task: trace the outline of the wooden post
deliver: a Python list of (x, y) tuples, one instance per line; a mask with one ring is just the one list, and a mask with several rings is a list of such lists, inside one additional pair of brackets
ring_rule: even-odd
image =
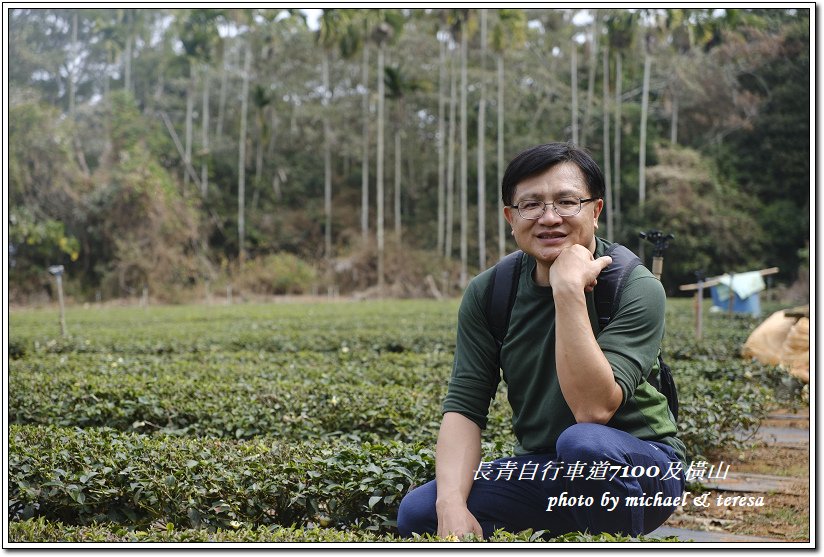
[(57, 286), (59, 305), (61, 333), (63, 337), (67, 336), (67, 330), (65, 321), (64, 302), (62, 283), (62, 275), (64, 271), (64, 267), (61, 265), (53, 265), (48, 268), (49, 273), (55, 277)]
[(57, 274), (56, 278), (58, 293), (60, 316), (61, 333), (63, 337), (67, 336), (67, 330), (65, 320), (64, 305), (64, 301), (62, 283), (62, 278), (61, 274)]
[(663, 265), (663, 257), (659, 256), (654, 256), (652, 263), (652, 272), (656, 278), (660, 281), (662, 273)]
[(698, 288), (696, 294), (696, 299), (697, 303), (696, 308), (696, 340), (702, 340), (703, 300), (703, 280), (699, 279), (697, 284)]
[(731, 316), (733, 315), (734, 305), (734, 300), (735, 294), (732, 288), (732, 286), (734, 275), (733, 273), (729, 273), (730, 281), (729, 291), (728, 311), (728, 315)]

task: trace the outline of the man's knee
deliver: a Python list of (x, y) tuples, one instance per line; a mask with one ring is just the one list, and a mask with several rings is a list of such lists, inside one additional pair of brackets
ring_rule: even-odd
[(434, 480), (409, 492), (402, 500), (398, 511), (397, 526), (399, 533), (403, 537), (408, 537), (415, 533), (421, 534), (428, 533), (435, 533), (437, 529), (437, 516), (435, 508), (436, 490)]
[(597, 460), (608, 457), (610, 442), (610, 434), (613, 429), (603, 425), (591, 423), (578, 423), (563, 431), (556, 442), (556, 450), (559, 460), (567, 461), (571, 459), (578, 460)]

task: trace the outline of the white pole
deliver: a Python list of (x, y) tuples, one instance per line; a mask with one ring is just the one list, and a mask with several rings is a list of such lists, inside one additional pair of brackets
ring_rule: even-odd
[(59, 273), (56, 276), (59, 303), (60, 313), (60, 318), (61, 332), (62, 336), (67, 336), (67, 330), (65, 321), (64, 308), (64, 301), (62, 285), (62, 277)]
[(698, 282), (697, 299), (697, 308), (696, 339), (701, 341), (702, 337), (702, 329), (703, 307), (703, 280), (699, 278)]

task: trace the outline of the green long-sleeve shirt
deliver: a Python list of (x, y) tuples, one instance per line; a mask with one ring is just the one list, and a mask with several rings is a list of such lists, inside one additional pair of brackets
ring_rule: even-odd
[[(517, 438), (516, 454), (554, 451), (558, 435), (576, 421), (562, 394), (556, 371), (555, 348), (555, 306), (551, 287), (536, 285), (533, 276), (536, 265), (535, 259), (527, 255), (523, 259), (517, 294), (512, 311), (507, 335), (502, 345), (499, 371), (496, 343), (488, 328), (484, 312), (492, 270), (487, 270), (473, 279), (468, 286), (459, 309), (457, 343), (452, 374), (442, 412), (458, 412), (485, 429), (490, 401), (494, 397), (502, 372), (513, 413), (513, 428)], [(665, 294), (659, 281), (642, 265), (631, 272), (624, 289), (617, 312), (604, 331), (600, 331), (592, 293), (586, 295), (589, 317), (599, 345), (610, 365), (623, 394), (622, 404), (607, 425), (627, 432), (639, 438), (667, 443), (685, 462), (685, 446), (676, 436), (676, 426), (664, 395), (644, 379), (652, 373), (657, 373), (657, 357), (664, 331)], [(595, 258), (601, 256), (610, 244), (597, 238)]]

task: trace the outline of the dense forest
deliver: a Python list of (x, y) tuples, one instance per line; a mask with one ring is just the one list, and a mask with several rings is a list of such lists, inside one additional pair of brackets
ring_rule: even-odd
[(51, 295), (50, 265), (63, 264), (67, 294), (78, 302), (137, 296), (146, 290), (155, 300), (174, 302), (214, 296), (295, 293), (356, 293), (362, 296), (458, 295), (468, 279), (515, 247), (501, 217), (499, 185), (505, 163), (524, 148), (549, 141), (571, 141), (589, 148), (603, 169), (609, 187), (598, 235), (630, 246), (651, 261), (652, 245), (639, 239), (640, 231), (657, 230), (675, 235), (665, 254), (663, 282), (671, 295), (701, 272), (708, 276), (778, 266), (781, 284), (803, 280), (809, 263), (811, 128), (810, 9), (325, 9), (311, 26), (303, 10), (263, 9), (7, 9), (9, 291), (13, 302), (42, 300)]

